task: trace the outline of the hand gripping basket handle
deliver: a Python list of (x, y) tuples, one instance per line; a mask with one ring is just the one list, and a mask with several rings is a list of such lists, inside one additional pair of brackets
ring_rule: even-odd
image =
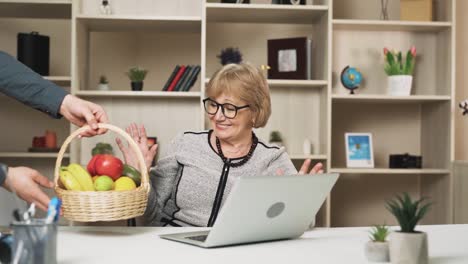
[[(145, 188), (149, 181), (148, 171), (142, 154), (136, 142), (132, 139), (128, 133), (116, 126), (104, 123), (98, 123), (98, 128), (104, 128), (113, 131), (121, 136), (126, 139), (130, 146), (134, 151), (136, 153), (139, 165), (142, 178), (141, 181), (141, 186)], [(54, 173), (54, 182), (58, 187), (59, 172), (60, 168), (63, 158), (65, 152), (68, 146), (74, 138), (78, 137), (79, 134), (88, 130), (91, 129), (89, 125), (86, 125), (74, 131), (71, 135), (69, 135), (66, 139), (62, 145), (57, 157)]]

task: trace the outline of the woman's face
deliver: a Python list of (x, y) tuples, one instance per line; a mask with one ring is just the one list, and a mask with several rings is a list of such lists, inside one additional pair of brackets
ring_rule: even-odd
[[(231, 119), (226, 117), (223, 112), (220, 106), (215, 115), (208, 115), (213, 129), (216, 136), (222, 140), (226, 140), (239, 139), (243, 137), (250, 136), (252, 130), (253, 124), (252, 113), (249, 107), (238, 109), (235, 117)], [(224, 104), (228, 103), (238, 107), (246, 106), (248, 104), (233, 96), (227, 95), (223, 93), (219, 96), (215, 98), (211, 98), (219, 104)], [(230, 110), (225, 109), (225, 113)]]

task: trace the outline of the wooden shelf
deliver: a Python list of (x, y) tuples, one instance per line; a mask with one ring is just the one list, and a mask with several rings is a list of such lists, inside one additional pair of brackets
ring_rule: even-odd
[(198, 92), (174, 92), (152, 91), (92, 91), (79, 91), (75, 94), (83, 97), (110, 97), (114, 98), (118, 97), (141, 98), (185, 98), (200, 99), (202, 93)]
[[(53, 153), (45, 152), (41, 153), (31, 152), (0, 152), (0, 158), (57, 158), (58, 153)], [(69, 154), (65, 152), (64, 157), (65, 158), (69, 158)]]
[(69, 76), (43, 76), (43, 78), (52, 82), (69, 83), (71, 82), (71, 77)]
[(452, 24), (451, 22), (424, 22), (402, 21), (392, 21), (370, 20), (339, 19), (334, 19), (332, 23), (333, 23), (333, 29), (342, 30), (359, 30), (382, 31), (405, 31), (428, 32), (437, 32), (449, 29), (451, 28)]
[(373, 103), (371, 102), (384, 103), (382, 102), (391, 103), (416, 103), (437, 102), (450, 101), (452, 97), (448, 96), (426, 95), (395, 96), (387, 95), (374, 95), (358, 94), (354, 95), (346, 94), (333, 94), (332, 97), (333, 101), (358, 102), (366, 102)]
[(326, 87), (328, 83), (326, 80), (268, 80), (269, 87), (318, 87), (318, 88), (322, 87)]
[(303, 160), (307, 159), (316, 160), (326, 160), (327, 158), (327, 156), (325, 155), (313, 155), (295, 154), (288, 155), (289, 156), (291, 160)]
[(77, 15), (77, 21), (87, 27), (89, 31), (103, 31), (107, 32), (124, 31), (151, 31), (171, 33), (201, 33), (201, 18), (192, 16), (121, 16), (111, 15), (107, 16), (101, 15), (97, 15), (93, 16), (89, 15)]
[(322, 5), (306, 5), (298, 6), (292, 5), (246, 4), (234, 4), (212, 3), (206, 3), (206, 10), (207, 22), (249, 23), (271, 23), (294, 24), (311, 24), (328, 12), (328, 6)]
[(349, 174), (449, 174), (452, 172), (447, 169), (399, 169), (379, 168), (330, 168), (330, 172), (334, 173)]
[[(328, 81), (324, 80), (281, 80), (277, 79), (273, 80), (272, 79), (268, 79), (267, 81), (270, 88), (279, 87), (301, 87), (308, 88), (313, 87), (317, 88), (326, 87), (328, 83)], [(210, 80), (208, 77), (206, 80), (205, 78), (205, 83), (207, 84)]]
[(71, 19), (71, 8), (72, 0), (40, 0), (36, 1), (32, 0), (21, 0), (17, 1), (11, 0), (0, 0), (0, 17), (5, 18), (31, 18), (54, 19)]

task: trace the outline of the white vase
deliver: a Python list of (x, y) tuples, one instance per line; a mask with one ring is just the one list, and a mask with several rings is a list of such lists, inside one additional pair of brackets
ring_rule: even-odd
[(400, 96), (409, 96), (411, 93), (412, 82), (413, 76), (409, 75), (394, 75), (388, 77), (388, 93), (389, 95)]
[(390, 258), (389, 257), (389, 246), (388, 242), (380, 242), (368, 241), (365, 245), (365, 255), (368, 261), (373, 262), (389, 262)]
[(104, 84), (100, 83), (99, 85), (98, 83), (97, 90), (103, 91), (107, 91), (109, 90), (109, 86), (108, 84)]
[(396, 264), (428, 264), (428, 248), (427, 237), (426, 233), (421, 232), (415, 233), (391, 232), (389, 239), (389, 247), (390, 257), (391, 263)]

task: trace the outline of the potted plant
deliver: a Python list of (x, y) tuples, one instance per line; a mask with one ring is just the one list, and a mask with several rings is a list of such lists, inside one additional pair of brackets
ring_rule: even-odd
[(105, 75), (101, 75), (99, 81), (99, 83), (97, 89), (102, 91), (106, 91), (109, 90), (108, 80), (107, 79)]
[(270, 137), (269, 141), (270, 143), (278, 145), (280, 147), (281, 147), (285, 144), (283, 144), (283, 140), (280, 132), (278, 131), (273, 131), (270, 133)]
[(142, 91), (143, 87), (143, 81), (145, 78), (148, 71), (145, 69), (138, 67), (133, 67), (127, 72), (127, 76), (130, 78), (131, 82), (131, 85), (132, 91)]
[(372, 262), (389, 262), (389, 246), (387, 241), (387, 237), (389, 233), (389, 228), (385, 225), (375, 225), (370, 232), (370, 241), (367, 242), (365, 246), (365, 254), (367, 259)]
[(398, 195), (394, 200), (387, 201), (386, 207), (396, 218), (401, 228), (401, 231), (393, 232), (390, 237), (389, 245), (390, 259), (392, 263), (400, 264), (405, 263), (424, 264), (428, 264), (428, 252), (427, 237), (426, 233), (414, 230), (417, 224), (425, 215), (431, 207), (432, 203), (426, 203), (424, 198), (418, 200), (413, 202), (408, 194), (404, 192), (403, 196)]
[(407, 96), (411, 94), (411, 89), (413, 77), (412, 75), (415, 67), (416, 48), (413, 45), (408, 51), (405, 59), (403, 59), (402, 52), (390, 51), (386, 48), (384, 48), (385, 62), (385, 71), (389, 77), (388, 80), (388, 92), (390, 95), (403, 96)]

